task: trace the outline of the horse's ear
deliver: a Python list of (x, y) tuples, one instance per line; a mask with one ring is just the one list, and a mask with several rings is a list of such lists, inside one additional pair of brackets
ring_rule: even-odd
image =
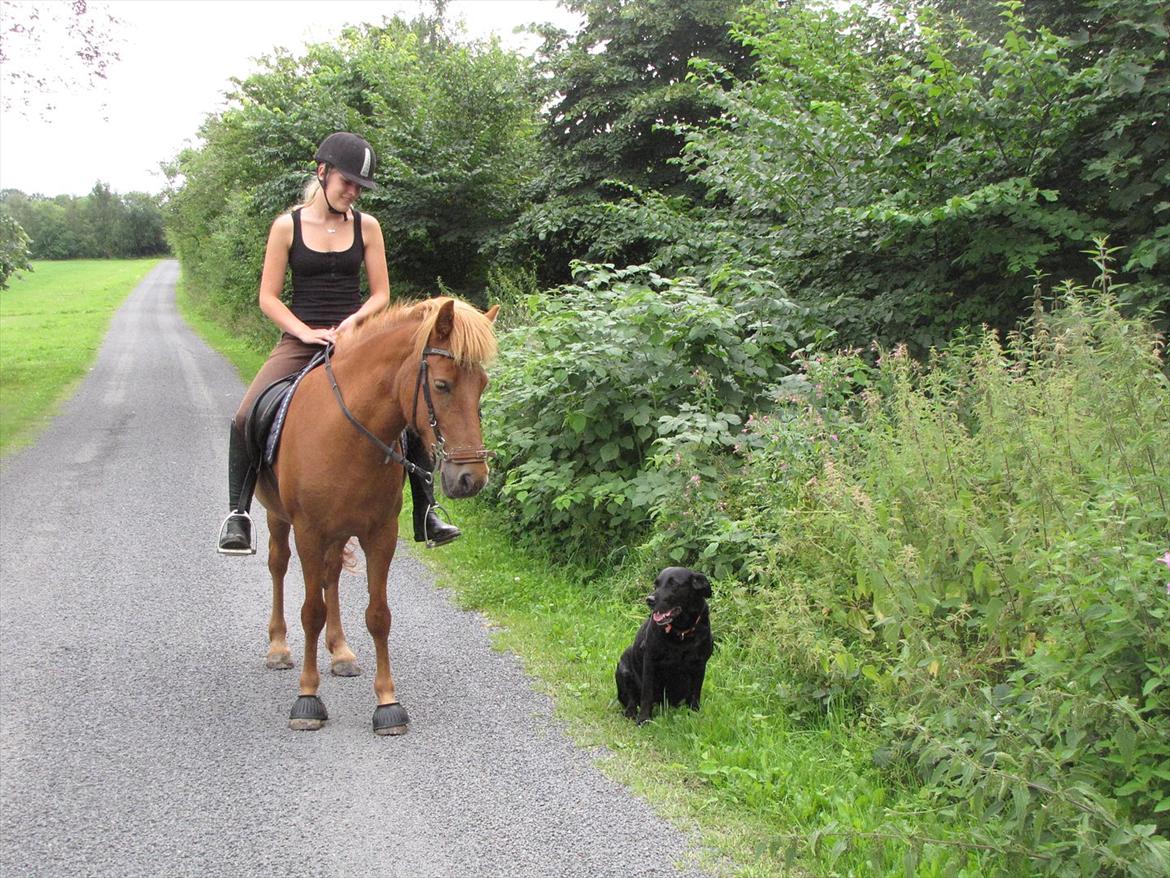
[(496, 319), (499, 309), (499, 303), (491, 307), (484, 315), (488, 320), (489, 322), (494, 323)]
[(448, 299), (440, 306), (433, 330), (436, 344), (445, 344), (452, 334), (454, 327), (454, 317), (455, 303), (453, 299)]

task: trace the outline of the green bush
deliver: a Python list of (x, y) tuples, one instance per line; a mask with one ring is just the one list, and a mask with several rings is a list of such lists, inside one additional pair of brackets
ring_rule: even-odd
[(915, 766), (938, 810), (973, 809), (981, 829), (970, 845), (1030, 851), (1037, 873), (1059, 875), (1162, 875), (1170, 863), (1170, 596), (1160, 558), (1170, 547), (1170, 392), (1160, 339), (1145, 322), (1121, 316), (1104, 271), (1097, 291), (1064, 286), (1050, 314), (1038, 308), (1028, 329), (1003, 342), (990, 330), (959, 340), (920, 365), (902, 348), (881, 352), (874, 365), (855, 352), (806, 359), (775, 410), (750, 418), (740, 442), (740, 465), (724, 467), (724, 482), (660, 510), (657, 545), (681, 544), (698, 565), (718, 563), (738, 575), (741, 599), (756, 604), (761, 619), (730, 636), (749, 641), (768, 631), (786, 680), (776, 682), (798, 716), (816, 704), (844, 706), (886, 733), (882, 763)]
[[(1017, 1), (948, 3), (941, 0), (901, 0), (888, 4), (855, 4), (848, 12), (817, 2), (748, 3), (732, 30), (756, 58), (751, 81), (740, 81), (717, 65), (697, 61), (691, 66), (723, 113), (717, 121), (691, 128), (683, 160), (693, 179), (709, 191), (702, 232), (654, 256), (702, 279), (710, 262), (774, 268), (801, 303), (822, 303), (839, 336), (853, 344), (907, 342), (916, 355), (947, 343), (955, 330), (988, 324), (1008, 330), (1027, 314), (1031, 274), (1088, 279), (1080, 251), (1106, 229), (1125, 247), (1123, 305), (1166, 309), (1170, 304), (1167, 135), (1164, 122), (1170, 93), (1167, 6), (1159, 0), (1087, 0), (1071, 4), (1027, 3)], [(932, 6), (948, 6), (987, 25), (977, 31), (960, 16), (941, 16)]]
[(29, 240), (19, 222), (4, 210), (0, 210), (0, 290), (7, 289), (8, 281), (17, 272), (31, 270), (28, 245)]
[(493, 444), (501, 450), (502, 492), (517, 526), (530, 534), (555, 538), (576, 548), (597, 554), (614, 545), (628, 546), (643, 534), (655, 508), (687, 486), (676, 464), (687, 447), (730, 449), (745, 417), (787, 369), (781, 356), (805, 337), (807, 316), (769, 284), (739, 285), (733, 305), (687, 278), (667, 279), (639, 266), (616, 270), (611, 266), (574, 264), (576, 283), (527, 299), (530, 311), (524, 324), (503, 334), (485, 414)]

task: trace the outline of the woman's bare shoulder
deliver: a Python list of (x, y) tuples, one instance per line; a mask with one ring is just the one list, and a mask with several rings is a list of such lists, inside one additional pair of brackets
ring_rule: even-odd
[(275, 239), (284, 241), (291, 245), (293, 234), (293, 221), (291, 212), (282, 214), (275, 219), (271, 227), (270, 234), (270, 239)]
[(380, 235), (382, 231), (380, 225), (375, 217), (370, 214), (363, 212), (359, 212), (360, 220), (362, 226), (363, 234), (371, 232), (375, 232)]

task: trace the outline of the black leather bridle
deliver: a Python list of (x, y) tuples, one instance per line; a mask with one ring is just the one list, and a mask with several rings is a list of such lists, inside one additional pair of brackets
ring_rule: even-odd
[[(436, 438), (430, 455), (436, 469), (446, 460), (460, 464), (490, 460), (493, 453), (485, 448), (456, 449), (453, 453), (447, 451), (445, 439), (440, 428), (431, 395), (428, 378), (429, 374), (428, 356), (441, 356), (455, 360), (455, 355), (448, 350), (426, 346), (421, 354), (416, 384), (414, 402), (410, 417), (412, 421), (418, 408), (420, 388), (427, 408), (429, 424)], [(433, 471), (428, 471), (408, 460), (398, 450), (382, 441), (356, 418), (346, 405), (331, 365), (332, 344), (325, 347), (324, 366), (335, 396), (344, 415), (375, 447), (385, 455), (384, 464), (393, 460), (403, 466), (409, 473), (419, 475), (429, 484), (433, 484)]]

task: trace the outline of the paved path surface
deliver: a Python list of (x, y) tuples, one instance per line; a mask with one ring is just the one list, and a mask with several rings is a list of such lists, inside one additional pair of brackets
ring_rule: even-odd
[[(353, 680), (324, 676), (321, 693), (332, 719), (319, 733), (290, 732), (285, 721), (296, 692), (296, 671), (266, 671), (263, 662), (269, 593), (264, 557), (222, 558), (212, 549), (223, 506), (227, 422), (243, 389), (235, 373), (182, 323), (173, 304), (177, 264), (167, 260), (148, 276), (119, 310), (92, 372), (38, 443), (0, 464), (0, 873), (6, 878), (30, 875), (400, 876), (407, 878), (696, 875), (688, 839), (595, 769), (590, 755), (572, 747), (511, 656), (491, 651), (482, 617), (457, 609), (403, 548), (391, 568), (392, 652), (399, 691), (413, 718), (408, 735), (385, 739), (372, 735), (372, 648), (363, 624), (364, 584), (349, 573), (341, 582), (346, 629), (368, 672)], [(299, 569), (290, 570), (290, 639), (300, 667)]]

